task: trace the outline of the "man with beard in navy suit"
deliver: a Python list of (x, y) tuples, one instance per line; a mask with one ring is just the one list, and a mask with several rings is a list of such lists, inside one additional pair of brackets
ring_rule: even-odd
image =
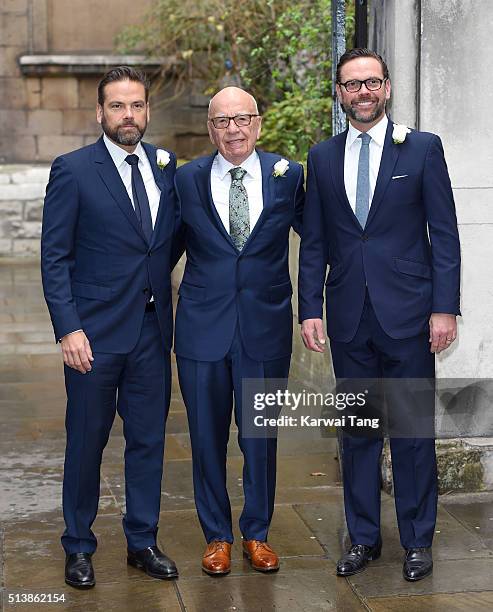
[(226, 487), (226, 455), (233, 403), (240, 447), (244, 458), (243, 483), (245, 502), (240, 521), (244, 552), (255, 570), (269, 572), (279, 569), (279, 558), (266, 541), (274, 507), (277, 439), (273, 437), (250, 438), (244, 435), (243, 421), (253, 419), (252, 408), (242, 403), (242, 379), (287, 379), (292, 348), (292, 290), (288, 266), (288, 240), (291, 226), (300, 234), (304, 198), (302, 165), (254, 148), (262, 126), (256, 102), (250, 94), (236, 87), (228, 87), (216, 94), (210, 103), (208, 122), (210, 138), (218, 149), (213, 155), (193, 161), (178, 170), (176, 180), (187, 259), (177, 307), (175, 344), (180, 384), (187, 410), (192, 444), (195, 502), (207, 545), (202, 561), (203, 571), (214, 575), (227, 574), (230, 570), (232, 531), (230, 503)]
[(91, 557), (98, 543), (91, 527), (98, 509), (101, 460), (117, 410), (123, 421), (125, 444), (126, 513), (122, 522), (128, 545), (127, 562), (159, 580), (178, 576), (175, 564), (156, 545), (160, 505), (165, 426), (169, 406), (171, 381), (170, 350), (172, 339), (172, 310), (170, 277), (176, 213), (174, 182), (176, 159), (173, 154), (141, 141), (149, 118), (149, 84), (144, 74), (124, 65), (107, 73), (98, 86), (97, 118), (105, 134), (95, 143), (59, 157), (53, 162), (44, 205), (42, 236), (42, 273), (44, 292), (57, 340), (61, 345), (64, 360), (67, 397), (66, 429), (67, 435), (63, 490), (63, 509), (66, 528), (61, 540), (66, 553), (65, 581), (76, 588), (89, 588), (96, 584)]
[[(325, 339), (322, 323), (323, 291), (325, 283), (327, 327), (336, 379), (435, 379), (435, 354), (449, 347), (457, 336), (456, 317), (459, 312), (460, 252), (454, 201), (441, 142), (437, 135), (394, 126), (384, 111), (391, 89), (387, 66), (381, 57), (368, 49), (354, 49), (341, 56), (337, 71), (337, 96), (349, 119), (348, 130), (312, 148), (308, 158), (307, 198), (300, 255), (299, 284), (299, 311), (304, 343), (310, 350), (323, 352)], [(396, 437), (390, 437), (396, 507), (402, 547), (406, 550), (402, 575), (411, 582), (432, 574), (431, 546), (436, 520), (437, 482), (434, 436)], [(336, 566), (338, 575), (349, 576), (364, 570), (368, 562), (380, 556), (380, 457), (383, 438), (343, 433), (341, 448), (346, 518), (352, 545)], [(331, 269), (325, 280), (327, 264)]]

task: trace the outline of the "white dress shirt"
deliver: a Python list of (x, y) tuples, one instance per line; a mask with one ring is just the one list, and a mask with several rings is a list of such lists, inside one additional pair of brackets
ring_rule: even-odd
[[(354, 128), (350, 123), (346, 140), (344, 166), (344, 180), (346, 193), (351, 207), (355, 212), (359, 155), (361, 147), (360, 131)], [(372, 137), (369, 146), (369, 166), (370, 196), (369, 207), (371, 205), (380, 165), (388, 122), (388, 117), (385, 115), (380, 121), (367, 132)]]
[[(228, 161), (218, 152), (213, 162), (211, 170), (211, 188), (213, 201), (219, 216), (227, 232), (230, 233), (229, 209), (229, 192), (231, 184), (231, 177), (229, 170), (233, 168), (238, 167)], [(261, 165), (257, 152), (254, 150), (250, 156), (239, 166), (247, 172), (242, 181), (248, 196), (250, 223), (250, 232), (252, 231), (263, 209), (262, 178)]]
[[(143, 147), (139, 141), (136, 147), (133, 154), (137, 155), (139, 159), (138, 167), (141, 173), (149, 202), (153, 229), (155, 224), (158, 212), (161, 192), (156, 184), (150, 163)], [(110, 154), (124, 184), (130, 199), (135, 210), (133, 199), (131, 177), (131, 166), (125, 160), (129, 153), (111, 141), (105, 134), (103, 137), (104, 142)]]

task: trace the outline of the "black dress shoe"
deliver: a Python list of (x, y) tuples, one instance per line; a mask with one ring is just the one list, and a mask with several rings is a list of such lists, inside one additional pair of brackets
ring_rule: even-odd
[(406, 550), (406, 553), (403, 568), (403, 577), (408, 581), (414, 582), (422, 579), (431, 574), (433, 569), (433, 564), (431, 548), (411, 548)]
[(373, 547), (362, 545), (352, 545), (350, 548), (342, 557), (338, 562), (337, 567), (337, 576), (351, 576), (359, 573), (365, 570), (368, 562), (379, 558), (381, 554), (381, 543), (380, 543)]
[(178, 577), (178, 571), (174, 562), (158, 549), (157, 545), (141, 550), (132, 552), (128, 550), (127, 563), (146, 572), (150, 576), (157, 579), (170, 579)]
[(67, 555), (65, 566), (65, 582), (72, 587), (83, 589), (90, 588), (95, 586), (95, 578), (90, 553), (79, 552)]

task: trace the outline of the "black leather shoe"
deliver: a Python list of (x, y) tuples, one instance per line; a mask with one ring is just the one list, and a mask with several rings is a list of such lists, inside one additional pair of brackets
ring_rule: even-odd
[(414, 582), (424, 578), (432, 574), (433, 566), (432, 553), (431, 548), (411, 548), (406, 550), (405, 560), (403, 566), (403, 577), (408, 581)]
[(157, 579), (170, 579), (178, 577), (178, 571), (174, 562), (158, 549), (157, 545), (141, 550), (132, 552), (128, 550), (127, 563), (142, 570), (148, 575)]
[(337, 576), (351, 576), (359, 573), (365, 570), (368, 562), (378, 559), (381, 554), (381, 542), (379, 544), (373, 547), (362, 545), (352, 545), (350, 548), (342, 557), (338, 562), (337, 567)]
[(91, 588), (95, 586), (95, 578), (90, 553), (79, 552), (67, 555), (65, 566), (65, 582), (72, 587), (83, 589)]

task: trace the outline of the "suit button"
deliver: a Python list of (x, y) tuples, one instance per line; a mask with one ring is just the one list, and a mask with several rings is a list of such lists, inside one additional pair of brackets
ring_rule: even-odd
[(364, 234), (363, 234), (361, 238), (363, 242), (365, 242), (369, 240), (369, 239), (368, 235)]
[(152, 257), (151, 256), (152, 251), (150, 249), (147, 254), (148, 257)]
[(145, 294), (146, 294), (150, 291), (149, 290), (148, 288), (144, 288), (142, 292)]

